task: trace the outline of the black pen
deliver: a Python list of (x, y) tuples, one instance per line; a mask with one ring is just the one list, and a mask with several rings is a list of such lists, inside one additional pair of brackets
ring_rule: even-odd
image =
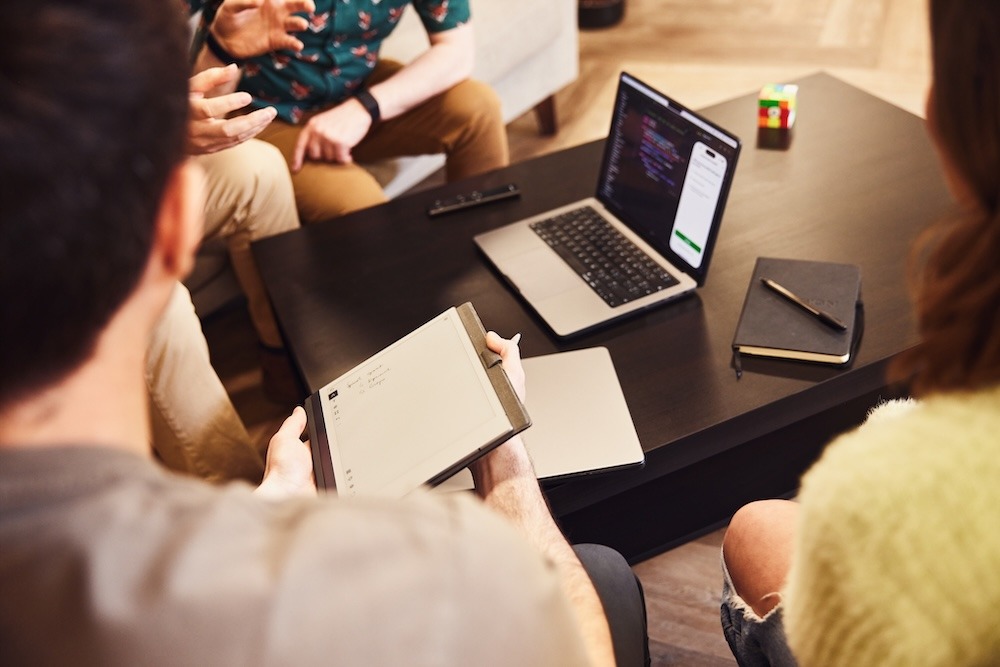
[(847, 325), (829, 313), (816, 308), (793, 293), (786, 288), (767, 278), (761, 278), (762, 283), (767, 287), (788, 300), (816, 317), (822, 322), (828, 326), (842, 331), (847, 329)]

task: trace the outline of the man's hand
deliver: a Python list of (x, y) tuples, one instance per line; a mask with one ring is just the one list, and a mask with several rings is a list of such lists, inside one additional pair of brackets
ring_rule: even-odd
[(500, 355), (503, 367), (510, 380), (517, 395), (523, 403), (526, 399), (525, 375), (518, 345), (520, 338), (520, 334), (515, 335), (511, 340), (504, 339), (494, 332), (490, 331), (486, 336), (487, 348)]
[(308, 121), (298, 137), (290, 170), (295, 174), (300, 171), (306, 158), (311, 160), (345, 164), (353, 162), (351, 151), (365, 137), (372, 125), (372, 118), (358, 100), (350, 98), (337, 106), (315, 115)]
[(213, 153), (239, 144), (257, 135), (276, 117), (276, 111), (272, 106), (256, 110), (248, 114), (226, 119), (227, 114), (250, 104), (251, 96), (243, 91), (214, 97), (206, 97), (206, 93), (220, 86), (231, 82), (239, 76), (239, 70), (233, 65), (223, 68), (210, 68), (195, 75), (189, 79), (189, 99), (188, 154), (195, 155)]
[[(537, 488), (535, 473), (522, 439), (516, 436), (474, 461), (469, 467), (472, 473), (477, 494), (482, 498), (487, 499), (498, 485), (506, 481), (515, 480), (531, 484)], [(523, 403), (526, 397), (525, 376), (517, 344), (519, 337), (509, 340), (504, 339), (491, 330), (486, 337), (487, 347), (501, 356), (503, 367), (516, 393)]]
[[(471, 74), (474, 55), (474, 40), (471, 22), (445, 31), (428, 34), (431, 47), (393, 75), (368, 89), (378, 102), (381, 119), (385, 121), (395, 118), (450, 88)], [(290, 165), (293, 173), (300, 171), (306, 159), (345, 164), (353, 162), (352, 151), (371, 130), (371, 117), (357, 99), (350, 98), (335, 107), (314, 116), (308, 121), (299, 136)]]
[(304, 443), (299, 439), (307, 424), (306, 415), (302, 407), (296, 407), (272, 438), (269, 443), (263, 480), (256, 490), (259, 495), (277, 499), (290, 497), (315, 495), (316, 489), (313, 473), (312, 459), (308, 442)]
[(211, 27), (211, 32), (226, 51), (237, 58), (244, 59), (280, 50), (301, 51), (304, 46), (301, 41), (289, 33), (300, 32), (308, 29), (308, 22), (305, 18), (292, 15), (297, 12), (312, 12), (316, 9), (313, 0), (226, 0), (219, 9)]

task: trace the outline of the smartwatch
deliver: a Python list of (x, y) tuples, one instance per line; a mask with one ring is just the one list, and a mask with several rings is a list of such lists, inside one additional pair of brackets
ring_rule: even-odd
[(371, 117), (373, 125), (378, 123), (382, 117), (378, 103), (368, 90), (361, 90), (356, 93), (355, 97), (362, 105)]

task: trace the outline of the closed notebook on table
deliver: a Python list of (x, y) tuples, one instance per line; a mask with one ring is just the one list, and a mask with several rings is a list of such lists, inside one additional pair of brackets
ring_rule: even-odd
[[(859, 332), (861, 275), (859, 266), (851, 264), (763, 257), (758, 259), (746, 295), (733, 342), (734, 353), (738, 373), (741, 354), (833, 364), (845, 364), (850, 360), (854, 343)], [(813, 307), (841, 321), (847, 328), (842, 330), (828, 325), (815, 315), (764, 285), (762, 278), (774, 281)]]

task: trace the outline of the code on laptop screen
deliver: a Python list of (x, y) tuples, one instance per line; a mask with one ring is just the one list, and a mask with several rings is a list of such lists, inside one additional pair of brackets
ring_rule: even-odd
[(740, 146), (738, 139), (630, 76), (622, 74), (598, 188), (599, 199), (620, 219), (663, 255), (687, 265), (698, 274), (704, 272), (721, 217)]

